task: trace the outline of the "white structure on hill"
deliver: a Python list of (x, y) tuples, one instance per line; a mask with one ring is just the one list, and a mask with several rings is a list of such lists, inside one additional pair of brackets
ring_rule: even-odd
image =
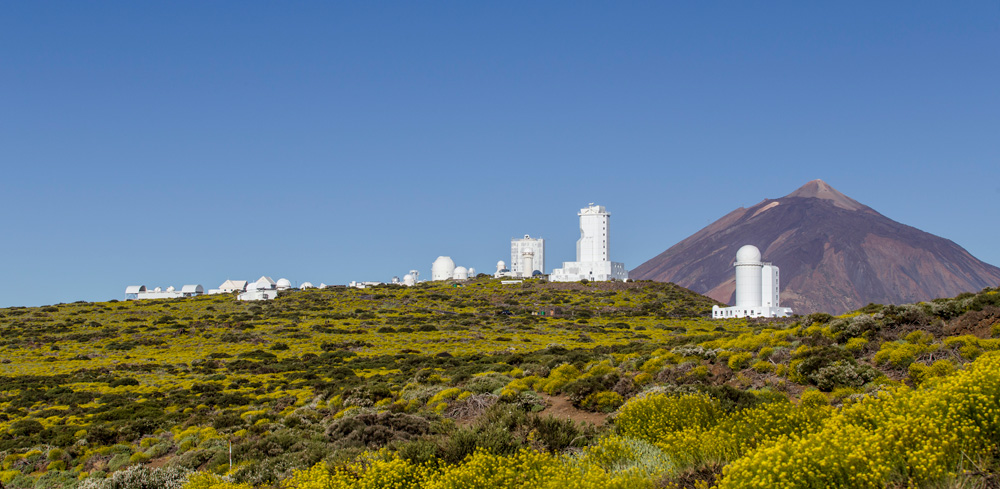
[(515, 238), (511, 239), (511, 267), (510, 271), (513, 277), (532, 277), (536, 271), (541, 274), (545, 274), (545, 258), (544, 239), (538, 238), (532, 238), (526, 234), (523, 238), (519, 239)]
[(628, 274), (623, 263), (610, 261), (610, 215), (603, 206), (591, 204), (579, 212), (581, 236), (577, 243), (577, 260), (573, 262), (564, 262), (562, 268), (555, 269), (550, 276), (550, 280), (556, 282), (566, 282), (586, 279), (592, 281), (627, 280)]
[(418, 282), (419, 276), (419, 270), (410, 270), (409, 273), (405, 274), (402, 281), (404, 286), (414, 286)]
[(126, 300), (151, 299), (162, 299), (192, 297), (204, 294), (204, 289), (202, 285), (193, 284), (191, 285), (184, 285), (180, 291), (171, 286), (164, 290), (158, 287), (151, 290), (143, 285), (134, 285), (126, 287)]
[(241, 292), (245, 291), (248, 284), (248, 282), (244, 280), (226, 280), (216, 289), (210, 289), (207, 294), (226, 294), (236, 292)]
[(450, 257), (444, 256), (440, 256), (432, 263), (431, 276), (431, 281), (447, 280), (452, 278), (455, 268), (455, 263)]
[(238, 299), (243, 301), (268, 300), (276, 298), (278, 293), (278, 284), (268, 276), (263, 276), (255, 282), (248, 284), (245, 292), (238, 295)]
[[(432, 281), (448, 280), (468, 280), (470, 269), (464, 267), (457, 267), (452, 259), (447, 256), (440, 256), (432, 263), (431, 278)], [(416, 281), (416, 275), (413, 280)]]
[(735, 263), (736, 271), (736, 278), (735, 305), (731, 307), (725, 307), (713, 306), (712, 318), (775, 317), (788, 317), (793, 309), (779, 306), (780, 295), (779, 269), (770, 263), (762, 262), (760, 250), (752, 245), (745, 245), (738, 250)]

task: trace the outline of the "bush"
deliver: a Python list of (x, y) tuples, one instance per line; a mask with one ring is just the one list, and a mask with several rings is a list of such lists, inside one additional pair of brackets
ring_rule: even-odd
[(107, 479), (91, 478), (85, 479), (78, 485), (78, 489), (182, 489), (192, 471), (176, 467), (160, 468), (148, 468), (144, 466), (134, 466), (113, 473)]
[(623, 404), (624, 400), (620, 394), (611, 391), (595, 392), (587, 396), (581, 403), (582, 407), (595, 411), (609, 413), (614, 411)]
[(737, 371), (742, 370), (748, 367), (753, 357), (753, 354), (748, 352), (739, 352), (731, 355), (728, 360), (728, 365), (733, 371)]
[(856, 364), (852, 362), (843, 360), (839, 360), (829, 365), (822, 368), (809, 376), (809, 380), (818, 386), (818, 388), (824, 391), (830, 391), (837, 387), (860, 387), (869, 382), (876, 379), (880, 374), (876, 369), (866, 365)]

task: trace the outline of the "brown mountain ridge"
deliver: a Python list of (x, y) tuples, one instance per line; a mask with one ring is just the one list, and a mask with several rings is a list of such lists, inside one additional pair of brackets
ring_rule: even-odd
[(1000, 285), (1000, 268), (984, 263), (953, 242), (892, 220), (843, 194), (821, 180), (813, 180), (785, 197), (765, 200), (754, 206), (735, 210), (631, 271), (630, 278), (672, 282), (720, 301), (732, 304), (735, 287), (733, 263), (736, 252), (742, 245), (753, 244), (761, 250), (764, 260), (779, 266), (781, 275), (781, 303), (798, 313), (825, 312), (838, 314), (859, 308), (869, 303), (896, 304), (930, 300)]

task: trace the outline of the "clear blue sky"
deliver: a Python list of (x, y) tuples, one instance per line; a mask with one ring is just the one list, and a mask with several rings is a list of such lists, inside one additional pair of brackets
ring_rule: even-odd
[(294, 282), (343, 283), (353, 280), (386, 280), (416, 267), (427, 277), (438, 254), (485, 272), (509, 256), (509, 239), (527, 233), (547, 238), (547, 269), (574, 258), (578, 208), (595, 201), (612, 211), (612, 258), (631, 269), (737, 207), (784, 195), (816, 177), (891, 218), (953, 240), (984, 261), (1000, 265), (1000, 2), (949, 2), (146, 2), (8, 2), (0, 8), (0, 307), (121, 298), (127, 284), (162, 286), (200, 283), (212, 288), (228, 278), (286, 277)]

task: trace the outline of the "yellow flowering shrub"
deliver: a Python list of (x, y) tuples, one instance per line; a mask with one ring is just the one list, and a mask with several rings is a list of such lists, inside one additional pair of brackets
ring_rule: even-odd
[(908, 486), (923, 486), (943, 483), (956, 475), (957, 471), (966, 463), (976, 464), (988, 457), (1000, 441), (1000, 378), (996, 374), (1000, 369), (1000, 354), (988, 353), (965, 369), (942, 379), (926, 388), (915, 390), (904, 387), (889, 390), (847, 406), (827, 419), (820, 431), (800, 436), (784, 437), (726, 465), (719, 488), (774, 487), (883, 487), (890, 483)]

